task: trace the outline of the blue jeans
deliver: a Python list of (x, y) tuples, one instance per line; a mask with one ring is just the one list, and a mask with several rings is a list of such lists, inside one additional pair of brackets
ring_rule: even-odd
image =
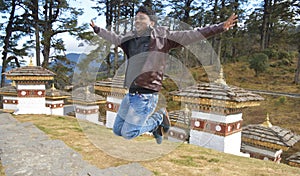
[(157, 112), (153, 113), (156, 107), (158, 100), (158, 94), (137, 94), (127, 93), (123, 99), (120, 106), (114, 123), (113, 130), (114, 133), (119, 136), (123, 136), (126, 139), (131, 139), (136, 137), (146, 132), (151, 131), (161, 124), (163, 119), (161, 114)]

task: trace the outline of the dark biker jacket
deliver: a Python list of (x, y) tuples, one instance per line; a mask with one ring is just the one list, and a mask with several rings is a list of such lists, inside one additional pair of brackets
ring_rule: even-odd
[[(151, 30), (150, 34), (150, 38), (149, 51), (146, 56), (141, 67), (138, 71), (139, 72), (133, 80), (133, 84), (143, 88), (149, 89), (155, 91), (160, 91), (162, 84), (163, 77), (164, 71), (166, 64), (166, 59), (168, 55), (169, 50), (177, 47), (184, 46), (212, 36), (220, 33), (224, 31), (223, 23), (218, 24), (202, 28), (196, 28), (195, 30), (177, 31), (171, 31), (164, 27), (156, 27)], [(94, 31), (97, 35), (117, 46), (120, 46), (127, 55), (128, 53), (128, 48), (127, 41), (135, 39), (136, 34), (133, 30), (129, 32), (124, 35), (118, 35), (112, 31), (108, 31), (102, 28), (95, 26)], [(127, 75), (125, 77), (125, 85), (128, 86), (128, 83), (126, 83)], [(130, 62), (129, 64), (134, 64), (134, 62)], [(131, 67), (134, 68), (134, 66)]]

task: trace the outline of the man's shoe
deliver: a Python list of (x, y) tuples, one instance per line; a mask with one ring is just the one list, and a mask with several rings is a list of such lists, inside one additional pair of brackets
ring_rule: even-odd
[(155, 139), (156, 139), (156, 143), (159, 144), (161, 144), (163, 139), (162, 128), (163, 127), (159, 126), (152, 132)]
[(160, 112), (163, 116), (163, 120), (161, 125), (159, 126), (162, 126), (164, 133), (167, 133), (169, 131), (171, 124), (168, 113), (165, 107), (162, 111), (161, 109)]

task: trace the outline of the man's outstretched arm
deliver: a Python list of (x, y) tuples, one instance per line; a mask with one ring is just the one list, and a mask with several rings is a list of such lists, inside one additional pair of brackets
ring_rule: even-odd
[(121, 42), (121, 36), (116, 34), (116, 33), (111, 31), (107, 31), (106, 29), (101, 28), (96, 25), (95, 24), (92, 19), (90, 25), (91, 26), (96, 34), (102, 38), (108, 41), (117, 46), (120, 46)]
[(169, 36), (167, 37), (170, 39), (181, 45), (187, 45), (213, 36), (228, 30), (236, 25), (237, 20), (237, 16), (236, 14), (232, 14), (227, 20), (221, 23), (212, 25), (205, 27), (199, 28), (195, 28), (195, 30), (177, 31), (171, 31)]

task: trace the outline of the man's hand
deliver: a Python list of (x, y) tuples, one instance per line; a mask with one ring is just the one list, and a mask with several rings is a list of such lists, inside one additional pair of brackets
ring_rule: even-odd
[(90, 25), (93, 29), (95, 25), (95, 24), (92, 19)]
[(237, 16), (234, 12), (224, 23), (224, 24), (223, 28), (227, 31), (228, 30), (232, 27), (235, 26), (237, 21), (238, 21)]

